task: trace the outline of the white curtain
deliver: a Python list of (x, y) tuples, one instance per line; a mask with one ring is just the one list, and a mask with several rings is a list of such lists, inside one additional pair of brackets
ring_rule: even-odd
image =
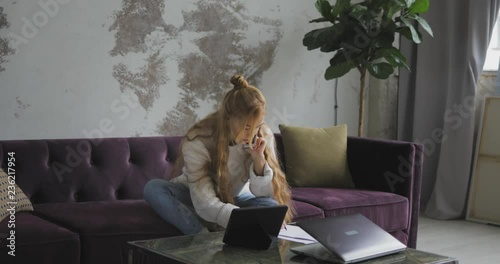
[(407, 57), (412, 68), (412, 73), (402, 71), (400, 78), (398, 114), (398, 139), (418, 142), (423, 144), (425, 150), (421, 197), (422, 206), (428, 216), (440, 219), (451, 219), (462, 218), (465, 213), (473, 158), (475, 101), (475, 87), (481, 73), (492, 31), (497, 17), (500, 0), (441, 0), (430, 2), (429, 13), (422, 15), (430, 24), (434, 32), (434, 38), (429, 37), (421, 30), (424, 36), (423, 43), (414, 46), (407, 41), (402, 41), (401, 50)]

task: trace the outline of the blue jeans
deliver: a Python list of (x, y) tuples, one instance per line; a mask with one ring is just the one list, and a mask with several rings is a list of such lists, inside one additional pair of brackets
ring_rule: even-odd
[[(161, 179), (152, 179), (144, 186), (144, 198), (155, 212), (164, 220), (178, 228), (184, 234), (196, 234), (204, 227), (194, 210), (190, 195), (189, 188), (179, 183), (176, 183)], [(234, 198), (236, 206), (240, 207), (263, 206), (273, 206), (279, 204), (274, 199), (266, 197), (257, 197), (250, 193), (246, 193)]]

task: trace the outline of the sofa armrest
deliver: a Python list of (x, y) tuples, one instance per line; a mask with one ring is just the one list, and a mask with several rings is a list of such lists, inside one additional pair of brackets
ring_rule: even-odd
[(350, 137), (348, 139), (347, 156), (351, 175), (357, 189), (364, 189), (381, 191), (395, 193), (407, 197), (411, 197), (413, 181), (417, 177), (421, 178), (421, 175), (415, 175), (415, 171), (416, 167), (421, 165), (422, 157), (417, 152), (418, 144), (406, 142), (366, 138)]
[(420, 193), (422, 172), (423, 156), (423, 146), (415, 143), (399, 141), (353, 137), (348, 137), (347, 154), (350, 172), (355, 185), (357, 189), (374, 190), (395, 193), (408, 198), (410, 207), (409, 216), (410, 221), (408, 233), (409, 237), (408, 246), (414, 248), (416, 247), (416, 239), (418, 224), (418, 218), (420, 207)]

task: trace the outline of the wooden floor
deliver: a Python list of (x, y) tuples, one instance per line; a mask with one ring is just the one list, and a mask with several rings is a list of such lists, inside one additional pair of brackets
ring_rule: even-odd
[(417, 249), (452, 257), (457, 258), (460, 264), (481, 264), (500, 263), (500, 227), (462, 220), (442, 221), (429, 218), (422, 215), (419, 219), (419, 225), (417, 243)]

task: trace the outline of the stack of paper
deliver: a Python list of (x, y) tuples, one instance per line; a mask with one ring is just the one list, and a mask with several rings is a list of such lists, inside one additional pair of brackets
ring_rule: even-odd
[(306, 244), (316, 243), (317, 241), (300, 227), (293, 225), (286, 225), (286, 228), (281, 229), (280, 234), (279, 232), (278, 238), (297, 242), (301, 243)]

